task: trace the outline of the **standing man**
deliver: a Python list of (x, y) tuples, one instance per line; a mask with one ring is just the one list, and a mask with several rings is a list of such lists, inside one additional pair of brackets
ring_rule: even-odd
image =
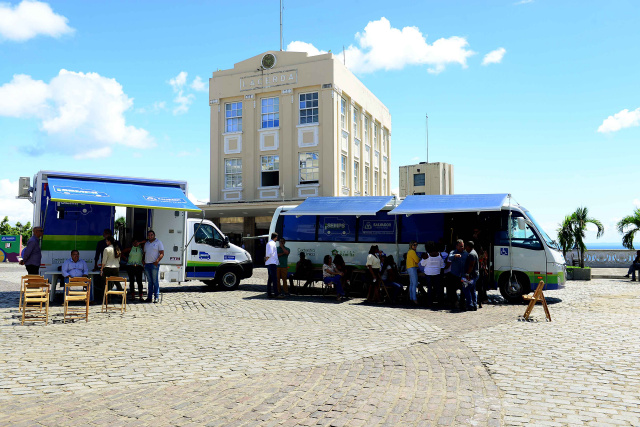
[(466, 306), (467, 310), (476, 311), (477, 309), (476, 282), (479, 276), (479, 261), (477, 252), (473, 249), (475, 245), (473, 241), (468, 241), (465, 247), (467, 254), (468, 252), (465, 265), (465, 273), (467, 282), (463, 289), (466, 301)]
[(106, 238), (113, 235), (110, 229), (104, 229), (103, 234), (103, 239), (98, 242), (94, 258), (94, 266), (93, 271), (99, 271), (98, 262), (100, 260), (105, 248), (107, 247)]
[(286, 242), (284, 238), (280, 238), (279, 245), (277, 249), (278, 261), (279, 262), (277, 272), (278, 287), (280, 292), (286, 296), (290, 296), (288, 288), (287, 280), (288, 270), (288, 255), (290, 254), (290, 250), (285, 245)]
[(276, 242), (278, 238), (278, 234), (274, 232), (271, 235), (271, 240), (266, 244), (265, 263), (268, 271), (267, 290), (268, 298), (273, 298), (273, 296), (279, 297), (277, 281), (277, 273), (278, 259)]
[(463, 240), (459, 239), (456, 242), (456, 248), (449, 255), (448, 259), (450, 263), (450, 271), (447, 276), (447, 288), (446, 297), (451, 308), (455, 308), (457, 300), (457, 290), (461, 285), (461, 280), (465, 273), (465, 267), (468, 254), (464, 250), (464, 244)]
[(157, 239), (153, 230), (149, 230), (147, 234), (147, 241), (144, 246), (144, 255), (145, 263), (144, 268), (148, 284), (148, 295), (146, 302), (150, 303), (153, 299), (153, 303), (158, 303), (159, 297), (159, 279), (158, 281), (159, 264), (164, 256), (164, 247), (161, 241)]
[(33, 236), (28, 240), (27, 245), (23, 253), (23, 258), (18, 264), (26, 266), (27, 274), (34, 275), (38, 275), (41, 262), (41, 250), (39, 241), (43, 235), (43, 228), (38, 226), (33, 228)]

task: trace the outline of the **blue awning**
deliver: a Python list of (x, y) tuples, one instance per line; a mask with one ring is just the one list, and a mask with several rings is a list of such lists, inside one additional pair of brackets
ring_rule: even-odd
[(393, 196), (356, 196), (352, 197), (312, 197), (305, 200), (300, 205), (293, 209), (283, 213), (283, 215), (294, 215), (298, 216), (307, 215), (354, 215), (358, 216), (365, 215), (374, 215), (392, 200)]
[(117, 206), (135, 207), (153, 209), (162, 209), (198, 212), (202, 211), (193, 204), (179, 187), (138, 183), (72, 179), (49, 177), (48, 182), (49, 191), (52, 201)]
[(408, 196), (394, 209), (388, 214), (401, 215), (405, 215), (431, 213), (465, 212), (496, 211), (501, 210), (509, 194), (462, 194), (458, 195), (412, 195)]

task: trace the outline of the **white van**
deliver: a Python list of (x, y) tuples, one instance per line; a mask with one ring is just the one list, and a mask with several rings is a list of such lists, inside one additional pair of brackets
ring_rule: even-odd
[(253, 269), (252, 258), (246, 250), (229, 243), (228, 239), (211, 221), (187, 217), (188, 212), (202, 212), (188, 199), (187, 182), (180, 181), (47, 171), (40, 171), (34, 176), (32, 187), (28, 177), (20, 179), (19, 198), (29, 199), (34, 205), (33, 226), (42, 226), (45, 232), (41, 242), (43, 256), (40, 270), (55, 271), (69, 257), (71, 249), (77, 249), (90, 268), (94, 267), (94, 256), (97, 243), (101, 240), (104, 229), (114, 230), (116, 205), (126, 207), (125, 223), (117, 232), (121, 245), (128, 246), (133, 239), (141, 240), (146, 239), (146, 231), (152, 228), (165, 248), (165, 255), (160, 264), (159, 277), (160, 282), (181, 282), (187, 280), (200, 280), (210, 285), (217, 285), (224, 289), (236, 289), (242, 279), (251, 277)]
[(450, 252), (456, 239), (471, 240), (475, 230), (479, 230), (475, 249), (482, 245), (489, 255), (490, 274), (494, 287), (498, 287), (504, 297), (510, 301), (521, 301), (521, 296), (534, 290), (540, 280), (544, 280), (548, 289), (557, 289), (564, 286), (566, 275), (565, 261), (557, 245), (535, 221), (528, 210), (512, 202), (509, 194), (480, 195), (410, 196), (401, 201), (391, 196), (365, 197), (310, 197), (298, 206), (281, 206), (274, 213), (270, 230), (285, 238), (291, 251), (289, 268), (292, 272), (298, 259), (296, 254), (303, 252), (317, 266), (322, 265), (324, 255), (342, 255), (347, 265), (363, 269), (371, 245), (378, 245), (382, 251), (393, 256), (399, 266), (411, 240), (418, 241), (421, 245), (429, 241), (442, 242)]

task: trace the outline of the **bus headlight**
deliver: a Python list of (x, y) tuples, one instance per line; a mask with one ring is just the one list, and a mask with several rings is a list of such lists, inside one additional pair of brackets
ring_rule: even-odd
[(248, 261), (252, 262), (252, 258), (248, 251), (245, 250), (245, 255), (248, 260)]

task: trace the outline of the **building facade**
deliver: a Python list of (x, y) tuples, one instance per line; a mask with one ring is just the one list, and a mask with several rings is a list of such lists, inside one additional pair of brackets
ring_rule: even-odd
[(399, 168), (399, 195), (402, 199), (408, 195), (443, 195), (454, 194), (454, 172), (453, 165), (445, 163), (430, 163), (422, 162), (418, 164), (403, 166)]
[(219, 221), (223, 232), (238, 233), (241, 227), (243, 236), (263, 234), (268, 226), (265, 222), (277, 207), (284, 204), (298, 204), (306, 198), (316, 196), (390, 195), (390, 149), (391, 119), (388, 109), (331, 53), (313, 56), (297, 52), (270, 51), (238, 63), (231, 69), (214, 72), (209, 82), (210, 106), (210, 203), (204, 207), (207, 217)]

